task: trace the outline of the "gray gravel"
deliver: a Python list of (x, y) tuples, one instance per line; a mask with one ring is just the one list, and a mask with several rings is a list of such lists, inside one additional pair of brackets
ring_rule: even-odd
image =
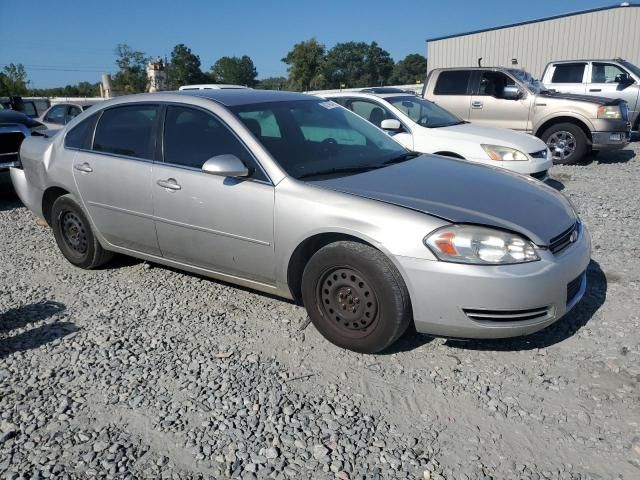
[(640, 231), (640, 143), (631, 149), (603, 155), (585, 165), (554, 167), (552, 184), (571, 198), (592, 234), (594, 246), (587, 296), (572, 313), (550, 328), (529, 337), (502, 341), (460, 342), (408, 334), (385, 355), (365, 356), (341, 350), (324, 341), (307, 321), (303, 309), (283, 301), (136, 260), (120, 258), (102, 271), (86, 272), (73, 268), (59, 254), (49, 229), (36, 225), (33, 216), (9, 195), (0, 200), (0, 478), (278, 478), (575, 479), (640, 479), (640, 244), (636, 237)]

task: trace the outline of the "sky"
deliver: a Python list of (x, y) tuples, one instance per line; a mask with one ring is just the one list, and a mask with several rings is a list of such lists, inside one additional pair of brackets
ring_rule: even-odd
[(397, 61), (412, 53), (426, 54), (426, 39), (587, 9), (611, 5), (612, 0), (459, 0), (455, 1), (429, 0), (375, 0), (269, 1), (241, 0), (220, 2), (213, 0), (101, 0), (0, 0), (0, 69), (9, 63), (23, 63), (32, 88), (63, 86), (81, 81), (98, 82), (101, 72), (116, 72), (114, 49), (118, 43), (124, 43), (151, 56), (169, 56), (175, 44), (183, 43), (201, 58), (202, 70), (208, 70), (219, 57), (249, 55), (256, 66), (259, 78), (286, 75), (286, 66), (281, 60), (295, 43), (314, 37), (328, 48), (339, 42), (352, 41), (377, 42)]

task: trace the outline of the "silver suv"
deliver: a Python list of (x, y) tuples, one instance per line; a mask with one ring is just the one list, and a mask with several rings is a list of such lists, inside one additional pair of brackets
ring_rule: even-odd
[(551, 62), (546, 67), (542, 77), (542, 82), (546, 88), (562, 92), (604, 97), (613, 99), (620, 98), (626, 101), (629, 107), (629, 119), (632, 125), (632, 130), (638, 131), (640, 127), (640, 67), (620, 58), (610, 60), (572, 60)]
[(468, 68), (434, 69), (428, 75), (423, 92), (424, 98), (431, 100), (464, 119), (485, 126), (509, 128), (534, 134), (543, 140), (551, 150), (554, 163), (572, 164), (578, 161), (592, 151), (624, 148), (630, 142), (630, 127), (627, 103), (623, 100), (562, 93), (547, 90), (528, 73), (522, 70), (497, 67), (499, 68)]

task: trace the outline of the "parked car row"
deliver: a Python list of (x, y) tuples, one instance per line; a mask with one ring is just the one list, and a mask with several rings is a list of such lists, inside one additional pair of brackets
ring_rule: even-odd
[[(558, 320), (580, 300), (586, 289), (586, 269), (590, 259), (590, 236), (565, 196), (537, 180), (485, 164), (544, 165), (524, 173), (544, 171), (550, 163), (534, 155), (547, 149), (542, 142), (525, 134), (471, 126), (433, 103), (405, 93), (353, 93), (331, 96), (332, 100), (302, 94), (241, 89), (200, 89), (128, 96), (106, 101), (77, 115), (51, 137), (29, 137), (22, 144), (18, 164), (11, 168), (11, 179), (22, 202), (50, 225), (61, 253), (74, 265), (90, 269), (106, 263), (113, 253), (121, 253), (220, 279), (302, 302), (316, 328), (334, 344), (361, 352), (377, 352), (390, 346), (412, 322), (419, 332), (453, 337), (498, 338), (532, 333)], [(415, 153), (416, 149), (431, 151), (430, 142), (459, 146), (461, 159)], [(453, 147), (436, 147), (439, 153), (455, 154)]]

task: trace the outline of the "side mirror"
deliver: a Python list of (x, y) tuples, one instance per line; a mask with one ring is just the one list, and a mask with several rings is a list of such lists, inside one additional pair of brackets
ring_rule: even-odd
[(202, 167), (202, 171), (209, 174), (227, 177), (246, 177), (249, 175), (249, 171), (242, 161), (234, 155), (230, 154), (224, 154), (222, 155), (214, 156), (205, 162)]
[(502, 98), (504, 99), (513, 100), (519, 100), (523, 96), (522, 92), (517, 86), (513, 85), (508, 85), (504, 87), (503, 92)]
[(616, 75), (615, 82), (625, 86), (628, 86), (634, 83), (635, 83), (634, 79), (628, 74), (623, 73), (623, 74)]
[(401, 130), (402, 126), (399, 120), (395, 119), (386, 119), (381, 121), (381, 129), (392, 132), (397, 132)]

